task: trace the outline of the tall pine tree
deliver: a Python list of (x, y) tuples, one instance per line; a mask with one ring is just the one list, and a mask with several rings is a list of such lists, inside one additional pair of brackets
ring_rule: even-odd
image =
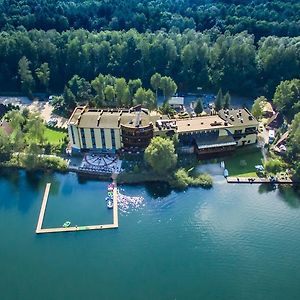
[(223, 105), (223, 96), (222, 89), (219, 89), (215, 102), (215, 110), (218, 111), (222, 109)]

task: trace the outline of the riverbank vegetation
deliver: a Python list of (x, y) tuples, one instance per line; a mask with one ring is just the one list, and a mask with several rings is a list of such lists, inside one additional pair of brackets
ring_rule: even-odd
[(211, 177), (207, 174), (199, 174), (193, 171), (195, 166), (197, 165), (198, 161), (194, 161), (193, 166), (178, 160), (178, 155), (176, 154), (176, 150), (174, 141), (170, 139), (159, 137), (154, 137), (145, 151), (144, 158), (147, 164), (149, 164), (155, 173), (161, 176), (165, 176), (167, 180), (171, 187), (178, 189), (184, 189), (190, 186), (212, 187), (212, 181)]
[(291, 171), (293, 174), (293, 178), (295, 181), (300, 182), (300, 166), (299, 162), (300, 156), (300, 93), (300, 80), (297, 79), (282, 81), (277, 87), (273, 98), (273, 102), (278, 111), (284, 116), (285, 122), (284, 129), (280, 132), (282, 133), (286, 131), (289, 133), (287, 141), (287, 150), (286, 154), (282, 157), (283, 161)]
[(63, 159), (55, 155), (57, 154), (61, 154), (65, 148), (67, 141), (66, 133), (57, 132), (53, 129), (46, 128), (43, 121), (38, 114), (31, 113), (25, 109), (23, 111), (13, 110), (9, 111), (4, 117), (5, 125), (6, 123), (5, 130), (0, 127), (0, 162), (1, 166), (18, 167), (29, 169), (46, 169), (67, 170), (67, 162)]
[(124, 171), (118, 175), (117, 180), (120, 183), (137, 184), (147, 182), (165, 182), (172, 188), (179, 190), (183, 190), (190, 186), (208, 188), (212, 187), (213, 183), (212, 177), (205, 173), (198, 172), (197, 169), (199, 162), (195, 155), (176, 154), (176, 148), (178, 143), (175, 139), (171, 140), (163, 137), (156, 137), (146, 150), (145, 153), (135, 154), (124, 154), (120, 157)]
[(272, 104), (268, 103), (267, 99), (262, 96), (256, 99), (252, 107), (252, 112), (255, 117), (262, 122), (267, 122), (268, 118), (265, 118), (263, 113), (264, 107), (268, 104), (274, 107), (277, 112), (283, 117), (284, 121), (282, 125), (276, 129), (276, 134), (274, 144), (278, 141), (283, 134), (288, 134), (287, 141), (285, 142), (286, 150), (284, 153), (273, 152), (273, 145), (267, 145), (267, 159), (264, 163), (266, 173), (270, 175), (275, 175), (283, 172), (289, 176), (290, 178), (291, 174), (293, 179), (296, 183), (300, 181), (300, 166), (299, 162), (300, 148), (299, 149), (300, 141), (300, 79), (293, 79), (291, 80), (287, 80), (281, 81), (279, 85), (277, 86), (272, 100)]

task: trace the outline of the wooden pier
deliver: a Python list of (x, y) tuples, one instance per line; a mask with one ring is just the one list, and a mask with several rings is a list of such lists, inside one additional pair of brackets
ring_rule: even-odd
[(45, 212), (48, 199), (50, 189), (51, 185), (51, 183), (47, 183), (46, 186), (44, 193), (44, 194), (41, 207), (40, 212), (36, 229), (36, 233), (40, 233), (41, 229), (42, 231), (42, 226)]
[(251, 177), (228, 177), (226, 178), (228, 183), (232, 183), (251, 184), (271, 184), (269, 183), (278, 184), (287, 184), (291, 185), (295, 183), (289, 178), (287, 179), (278, 179), (274, 181), (271, 181), (271, 180), (267, 178)]
[(93, 225), (79, 226), (65, 227), (67, 228), (62, 227), (52, 228), (42, 228), (43, 221), (45, 213), (51, 185), (51, 183), (47, 183), (44, 194), (41, 207), (38, 221), (36, 229), (36, 234), (47, 233), (69, 232), (80, 231), (95, 230), (114, 229), (118, 228), (118, 192), (116, 182), (114, 179), (113, 201), (113, 223), (111, 224)]

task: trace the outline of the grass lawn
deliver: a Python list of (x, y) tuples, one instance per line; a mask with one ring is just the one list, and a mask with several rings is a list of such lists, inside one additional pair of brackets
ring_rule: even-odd
[(255, 165), (258, 165), (263, 163), (263, 157), (261, 151), (261, 149), (254, 147), (249, 147), (245, 148), (242, 148), (237, 150), (232, 156), (225, 159), (225, 164), (230, 176), (251, 177), (257, 177), (257, 175), (255, 169)]
[(67, 133), (55, 130), (55, 129), (46, 128), (45, 133), (45, 139), (50, 143), (54, 145), (58, 145), (62, 143), (63, 139), (67, 136)]

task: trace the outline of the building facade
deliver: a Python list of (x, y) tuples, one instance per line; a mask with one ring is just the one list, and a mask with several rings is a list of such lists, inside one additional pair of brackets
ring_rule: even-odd
[(196, 152), (199, 156), (206, 155), (215, 155), (219, 153), (232, 152), (238, 147), (253, 144), (257, 142), (258, 122), (247, 109), (241, 109), (221, 110), (217, 114), (185, 119), (172, 119), (155, 112), (151, 112), (138, 106), (130, 109), (93, 109), (86, 107), (77, 107), (69, 119), (68, 126), (69, 135), (73, 151), (82, 151), (115, 152), (120, 149), (138, 149), (142, 150), (146, 148), (153, 137), (158, 135), (171, 137), (177, 135), (179, 142), (179, 148), (182, 152), (191, 153)]
[(151, 113), (149, 111), (138, 106), (130, 109), (124, 109), (120, 110), (116, 109), (93, 109), (85, 106), (75, 108), (68, 122), (68, 132), (73, 151), (78, 152), (84, 151), (107, 152), (113, 153), (122, 148), (128, 149), (131, 148), (146, 148), (153, 136), (154, 128), (153, 124), (162, 116), (155, 112)]

